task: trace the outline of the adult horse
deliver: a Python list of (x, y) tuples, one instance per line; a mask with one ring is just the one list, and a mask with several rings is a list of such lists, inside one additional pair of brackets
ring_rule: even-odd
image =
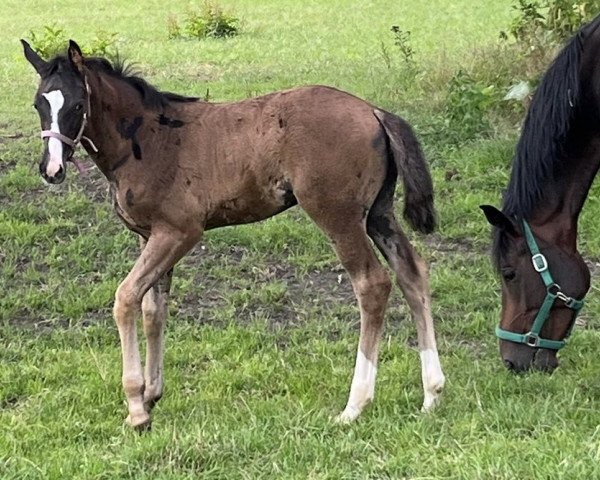
[[(123, 365), (123, 386), (128, 402), (128, 424), (141, 429), (150, 424), (150, 411), (163, 392), (163, 333), (173, 266), (195, 245), (207, 229), (262, 220), (299, 204), (329, 238), (349, 275), (360, 307), (361, 327), (354, 374), (347, 405), (338, 418), (342, 421), (354, 420), (374, 395), (378, 348), (391, 282), (370, 244), (370, 236), (391, 267), (416, 319), (421, 360), (425, 410), (433, 406), (445, 381), (439, 362), (431, 315), (427, 268), (405, 237), (394, 215), (393, 198), (398, 175), (404, 180), (405, 218), (415, 229), (427, 233), (435, 227), (432, 181), (418, 142), (406, 121), (334, 88), (315, 86), (284, 91), (236, 103), (215, 104), (160, 91), (120, 67), (100, 58), (84, 59), (77, 44), (71, 41), (66, 55), (45, 61), (23, 40), (25, 56), (41, 77), (34, 104), (40, 116), (45, 147), (39, 169), (49, 183), (60, 183), (65, 179), (66, 165), (80, 141), (112, 187), (116, 212), (126, 226), (140, 236), (142, 252), (115, 295), (114, 314), (121, 341)], [(147, 344), (146, 363), (142, 371), (135, 321), (141, 307)]]
[(590, 285), (590, 271), (576, 248), (578, 216), (600, 165), (600, 134), (597, 126), (600, 121), (600, 71), (597, 67), (600, 44), (600, 16), (579, 31), (562, 50), (544, 76), (533, 98), (514, 157), (510, 181), (504, 196), (502, 211), (488, 205), (481, 206), (488, 220), (493, 226), (493, 259), (502, 279), (502, 310), (500, 324), (496, 331), (499, 338), (502, 359), (508, 368), (520, 372), (532, 367), (550, 372), (558, 366), (557, 351), (565, 344)]

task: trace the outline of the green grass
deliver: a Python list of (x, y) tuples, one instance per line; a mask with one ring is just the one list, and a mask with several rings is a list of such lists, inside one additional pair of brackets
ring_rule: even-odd
[[(0, 372), (0, 479), (241, 478), (379, 479), (384, 478), (599, 478), (600, 364), (597, 354), (600, 300), (595, 286), (570, 344), (561, 354), (561, 368), (552, 375), (511, 376), (500, 364), (493, 330), (500, 313), (499, 283), (488, 260), (489, 228), (477, 206), (482, 203), (499, 204), (518, 130), (508, 121), (499, 121), (492, 136), (451, 147), (435, 136), (447, 80), (460, 67), (471, 69), (511, 21), (511, 1), (412, 2), (225, 1), (220, 4), (242, 20), (240, 36), (226, 40), (167, 40), (168, 14), (182, 12), (186, 6), (166, 6), (168, 2), (91, 2), (82, 13), (80, 2), (61, 0), (41, 9), (33, 0), (7, 1), (2, 4), (0, 50), (0, 166)], [(338, 426), (330, 420), (344, 407), (352, 374), (358, 330), (358, 315), (349, 283), (324, 235), (297, 209), (259, 224), (212, 231), (176, 269), (168, 326), (165, 365), (166, 391), (154, 414), (153, 431), (140, 437), (122, 424), (126, 411), (120, 383), (121, 363), (118, 336), (110, 315), (114, 291), (136, 259), (137, 241), (116, 219), (102, 179), (96, 169), (83, 178), (70, 171), (66, 183), (55, 188), (43, 185), (36, 170), (40, 152), (37, 117), (30, 105), (38, 79), (23, 57), (18, 39), (54, 21), (83, 46), (100, 30), (118, 33), (120, 52), (136, 63), (147, 79), (161, 88), (225, 101), (304, 84), (333, 84), (404, 116), (422, 137), (434, 178), (441, 229), (431, 237), (410, 236), (429, 264), (441, 360), (448, 380), (440, 408), (427, 416), (419, 412), (422, 396), (415, 328), (400, 293), (393, 292), (382, 346), (376, 400), (353, 426)], [(600, 259), (600, 193), (595, 185), (581, 217), (580, 246), (588, 260)], [(411, 78), (393, 42), (392, 24), (410, 32), (419, 73)]]

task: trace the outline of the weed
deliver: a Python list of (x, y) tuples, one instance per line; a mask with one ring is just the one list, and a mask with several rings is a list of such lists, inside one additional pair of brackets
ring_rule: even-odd
[(414, 51), (411, 45), (410, 39), (411, 33), (410, 31), (405, 31), (400, 29), (399, 26), (392, 26), (391, 29), (394, 35), (394, 44), (400, 51), (403, 60), (406, 65), (411, 67), (414, 66)]
[[(44, 58), (48, 58), (64, 52), (68, 39), (65, 29), (54, 24), (44, 26), (41, 33), (37, 33), (32, 30), (29, 31), (29, 36), (31, 47)], [(116, 44), (118, 40), (118, 33), (102, 30), (98, 30), (94, 39), (81, 47), (85, 56), (109, 56), (117, 54), (116, 48)]]
[(86, 47), (82, 48), (84, 55), (93, 56), (109, 57), (117, 55), (116, 44), (118, 40), (118, 33), (114, 32), (110, 32), (103, 30), (98, 30), (95, 37)]
[(237, 35), (239, 30), (239, 19), (229, 13), (225, 13), (221, 7), (216, 3), (206, 1), (198, 12), (189, 8), (185, 16), (184, 25), (180, 27), (179, 23), (174, 15), (169, 16), (167, 23), (168, 38), (172, 39), (181, 38), (195, 39), (214, 38), (224, 38)]
[(449, 81), (446, 99), (442, 114), (434, 119), (432, 123), (438, 141), (442, 141), (457, 145), (490, 132), (490, 123), (488, 119), (488, 114), (498, 103), (502, 97), (500, 92), (494, 84), (486, 84), (479, 82), (473, 75), (460, 68)]
[(32, 48), (44, 58), (48, 58), (55, 55), (64, 50), (66, 44), (68, 40), (65, 32), (63, 28), (59, 27), (55, 24), (44, 26), (41, 33), (37, 33), (32, 30), (29, 31), (29, 38)]
[[(510, 36), (524, 47), (528, 49), (541, 48), (549, 42), (561, 42), (568, 38), (586, 22), (592, 19), (600, 9), (600, 0), (586, 0), (574, 2), (570, 0), (518, 0), (512, 8), (518, 12), (509, 29)], [(508, 39), (509, 35), (505, 32), (501, 32), (501, 38)]]
[(170, 14), (168, 18), (167, 23), (168, 39), (175, 39), (179, 38), (183, 36), (181, 28), (179, 24), (175, 15)]

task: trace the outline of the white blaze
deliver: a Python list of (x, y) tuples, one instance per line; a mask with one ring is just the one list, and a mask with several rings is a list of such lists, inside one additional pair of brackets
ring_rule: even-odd
[[(51, 137), (48, 140), (49, 159), (46, 168), (46, 172), (49, 177), (54, 177), (63, 165), (63, 144), (59, 139)], [(50, 131), (61, 134), (59, 127), (58, 118), (60, 110), (64, 104), (64, 96), (60, 90), (56, 90), (42, 94), (49, 103), (51, 112), (51, 122)]]

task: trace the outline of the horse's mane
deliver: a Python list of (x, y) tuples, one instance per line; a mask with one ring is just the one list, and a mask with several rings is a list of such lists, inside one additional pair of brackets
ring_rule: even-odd
[[(111, 62), (105, 58), (97, 57), (89, 57), (84, 60), (85, 66), (94, 71), (101, 72), (123, 81), (133, 87), (140, 95), (144, 106), (154, 109), (162, 109), (171, 102), (193, 102), (199, 99), (196, 97), (188, 97), (169, 92), (160, 91), (155, 87), (151, 85), (144, 79), (140, 77), (138, 73), (125, 59), (117, 58)], [(70, 68), (70, 63), (66, 55), (60, 55), (55, 57), (47, 62), (47, 75), (57, 71), (63, 71), (67, 68)]]
[[(600, 24), (600, 15), (576, 33), (559, 53), (543, 77), (536, 91), (526, 117), (513, 160), (511, 177), (503, 199), (503, 212), (517, 222), (530, 216), (538, 203), (543, 199), (548, 182), (559, 176), (564, 165), (564, 154), (569, 132), (573, 121), (583, 105), (582, 98), (580, 73), (581, 67), (581, 55), (584, 43)], [(493, 242), (493, 258), (498, 269), (501, 255), (508, 247), (508, 235), (499, 229), (494, 229)]]
[(581, 55), (584, 42), (600, 23), (600, 14), (590, 23), (579, 30), (570, 40), (557, 56), (543, 77), (536, 91), (526, 118), (513, 161), (511, 178), (504, 196), (503, 211), (508, 215), (520, 218), (528, 217), (544, 194), (544, 188), (560, 171), (564, 158), (563, 153), (570, 127), (581, 106), (581, 81), (580, 77)]

